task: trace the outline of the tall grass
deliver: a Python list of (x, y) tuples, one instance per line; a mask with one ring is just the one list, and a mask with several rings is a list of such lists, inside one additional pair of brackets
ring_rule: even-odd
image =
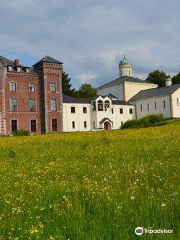
[[(104, 240), (161, 239), (180, 239), (179, 229), (180, 209), (179, 201), (180, 179), (180, 123), (174, 123), (163, 127), (133, 130), (92, 132), (82, 133), (53, 134), (28, 137), (2, 138), (0, 142), (0, 165), (0, 239), (14, 239), (18, 240), (25, 239), (36, 239), (45, 240), (49, 239), (64, 240)], [(140, 227), (156, 229), (173, 229), (173, 234), (144, 234), (138, 237), (134, 232), (136, 227)]]

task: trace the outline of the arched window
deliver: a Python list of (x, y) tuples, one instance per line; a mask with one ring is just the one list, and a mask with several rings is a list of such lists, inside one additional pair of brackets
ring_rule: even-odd
[(108, 109), (110, 107), (110, 103), (107, 99), (105, 102), (105, 111), (107, 111), (107, 107)]
[(75, 129), (75, 121), (72, 121), (72, 128)]
[(103, 102), (104, 101), (100, 100), (98, 102), (98, 111), (103, 111)]
[(96, 111), (96, 101), (93, 101), (92, 106), (92, 110), (95, 111)]

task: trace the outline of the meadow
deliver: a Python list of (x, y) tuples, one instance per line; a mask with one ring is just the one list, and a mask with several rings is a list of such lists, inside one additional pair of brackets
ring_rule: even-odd
[[(0, 138), (0, 240), (38, 239), (43, 240), (119, 240), (148, 239), (180, 239), (180, 193), (180, 122), (154, 128), (110, 131), (66, 133), (41, 135), (25, 137)], [(144, 234), (138, 237), (135, 233), (135, 227), (141, 227), (152, 229), (173, 229), (173, 234)]]

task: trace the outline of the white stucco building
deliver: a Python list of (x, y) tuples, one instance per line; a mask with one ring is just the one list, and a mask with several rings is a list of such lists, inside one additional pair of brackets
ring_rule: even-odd
[(88, 131), (98, 129), (103, 129), (107, 130), (114, 129), (119, 129), (122, 123), (126, 122), (128, 120), (135, 118), (135, 109), (133, 105), (126, 101), (120, 100), (111, 95), (107, 96), (98, 96), (92, 99), (80, 99), (74, 98), (64, 95), (63, 98), (63, 131), (67, 132), (72, 131)]
[(119, 78), (116, 79), (97, 88), (97, 96), (92, 99), (77, 99), (63, 95), (63, 131), (67, 132), (72, 131), (87, 131), (97, 129), (103, 129), (107, 130), (112, 129), (119, 129), (123, 123), (129, 120), (139, 118), (153, 114), (162, 114), (164, 118), (180, 118), (180, 84), (172, 85), (172, 81), (169, 77), (166, 81), (166, 87), (158, 88), (158, 85), (149, 83), (145, 81), (132, 76), (132, 65), (127, 58), (124, 57), (119, 64)]

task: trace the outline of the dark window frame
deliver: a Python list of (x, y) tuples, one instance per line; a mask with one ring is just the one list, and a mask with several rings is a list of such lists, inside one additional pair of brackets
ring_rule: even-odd
[(52, 129), (53, 132), (57, 132), (58, 128), (58, 122), (57, 118), (53, 118), (51, 121), (51, 125)]
[(31, 125), (31, 132), (37, 132), (37, 120), (35, 119), (31, 119), (30, 123)]
[(71, 113), (75, 114), (76, 112), (76, 108), (77, 107), (73, 106), (71, 108)]
[(120, 108), (120, 114), (123, 114), (124, 112), (123, 108)]
[(83, 107), (83, 114), (87, 114), (87, 107)]
[(11, 119), (11, 132), (13, 133), (17, 131), (18, 129), (18, 123), (17, 119)]

